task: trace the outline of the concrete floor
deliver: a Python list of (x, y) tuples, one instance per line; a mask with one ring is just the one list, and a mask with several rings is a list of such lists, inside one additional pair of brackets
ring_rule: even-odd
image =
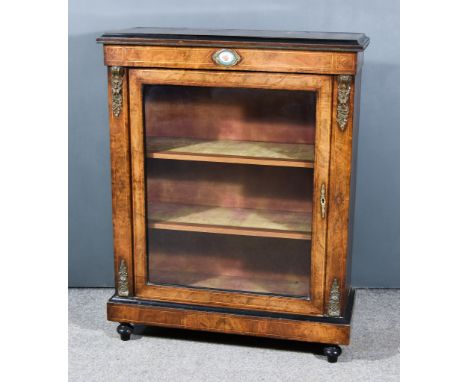
[(106, 321), (106, 301), (113, 293), (113, 289), (69, 289), (69, 381), (104, 382), (110, 381), (141, 382), (150, 381), (169, 382), (204, 382), (315, 381), (339, 382), (368, 381), (377, 382), (399, 381), (399, 290), (357, 290), (353, 320), (351, 345), (343, 348), (343, 353), (336, 364), (329, 364), (319, 353), (320, 348), (304, 343), (171, 329), (137, 327), (131, 341), (123, 342), (115, 331), (117, 324)]

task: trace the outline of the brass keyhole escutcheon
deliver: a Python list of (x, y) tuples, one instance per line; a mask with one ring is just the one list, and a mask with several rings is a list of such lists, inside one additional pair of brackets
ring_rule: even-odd
[(322, 184), (321, 186), (320, 197), (321, 213), (321, 217), (324, 218), (325, 218), (326, 214), (326, 189), (325, 184)]

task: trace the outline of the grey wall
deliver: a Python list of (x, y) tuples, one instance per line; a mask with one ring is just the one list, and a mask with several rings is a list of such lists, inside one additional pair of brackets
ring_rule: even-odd
[(69, 0), (69, 286), (111, 286), (113, 282), (113, 260), (108, 130), (106, 96), (106, 71), (103, 65), (102, 47), (95, 44), (95, 38), (105, 31), (136, 26), (295, 30), (365, 32), (372, 40), (366, 52), (363, 74), (355, 224), (353, 246), (353, 261), (352, 284), (357, 287), (399, 287), (399, 4), (397, 0), (288, 0), (228, 0), (166, 1), (144, 0)]

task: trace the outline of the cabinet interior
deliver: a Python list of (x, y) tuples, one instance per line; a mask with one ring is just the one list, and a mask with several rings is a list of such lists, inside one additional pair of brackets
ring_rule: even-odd
[(315, 92), (309, 91), (158, 85), (145, 85), (144, 91), (146, 202), (148, 261), (148, 282), (156, 284), (169, 284), (195, 288), (204, 288), (284, 295), (308, 299), (310, 290), (314, 144), (315, 132)]

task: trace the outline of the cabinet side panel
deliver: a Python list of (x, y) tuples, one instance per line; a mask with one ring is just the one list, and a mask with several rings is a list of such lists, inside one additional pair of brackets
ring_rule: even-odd
[[(337, 119), (339, 102), (338, 91), (338, 80), (339, 76), (335, 76), (333, 95), (332, 134), (329, 193), (328, 213), (327, 258), (325, 291), (326, 305), (330, 309), (332, 289), (334, 298), (338, 300), (340, 315), (343, 315), (345, 308), (347, 276), (346, 272), (347, 266), (348, 238), (350, 197), (351, 167), (353, 131), (354, 83), (354, 77), (351, 77), (350, 92), (346, 103), (349, 107), (346, 124), (342, 129), (339, 125)], [(334, 286), (334, 279), (337, 281)]]
[(119, 73), (120, 81), (109, 67), (108, 74), (108, 101), (110, 136), (111, 162), (112, 192), (113, 225), (114, 245), (114, 258), (115, 282), (117, 293), (123, 295), (133, 296), (133, 270), (132, 247), (132, 219), (130, 156), (129, 129), (128, 104), (128, 80), (127, 71), (121, 67)]
[(350, 195), (349, 226), (348, 230), (349, 234), (347, 257), (347, 263), (346, 272), (347, 276), (346, 283), (346, 293), (348, 294), (351, 287), (352, 258), (352, 254), (354, 231), (354, 215), (355, 211), (356, 189), (357, 169), (358, 147), (359, 126), (360, 120), (360, 108), (361, 86), (361, 70), (363, 62), (363, 54), (362, 52), (357, 55), (359, 64), (358, 67), (358, 71), (355, 77), (354, 84), (355, 89), (354, 96), (353, 125), (352, 157), (350, 188)]

